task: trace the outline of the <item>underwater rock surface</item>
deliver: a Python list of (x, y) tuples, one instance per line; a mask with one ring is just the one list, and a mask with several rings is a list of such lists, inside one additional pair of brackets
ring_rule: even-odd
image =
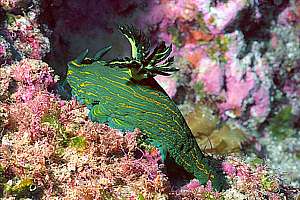
[[(300, 142), (300, 28), (300, 0), (280, 1), (250, 1), (240, 0), (232, 1), (210, 0), (112, 1), (90, 1), (84, 5), (78, 1), (32, 1), (0, 0), (0, 198), (7, 199), (16, 198), (45, 199), (235, 199), (295, 199), (300, 192)], [(74, 100), (64, 100), (56, 91), (57, 82), (66, 71), (66, 62), (83, 49), (90, 48), (95, 50), (110, 44), (117, 49), (111, 56), (128, 55), (127, 42), (113, 36), (119, 23), (130, 23), (135, 24), (151, 34), (154, 41), (161, 40), (173, 43), (173, 54), (176, 58), (174, 65), (181, 70), (170, 77), (157, 77), (158, 81), (179, 106), (196, 138), (200, 147), (205, 151), (223, 159), (222, 166), (230, 187), (221, 192), (213, 191), (211, 184), (200, 185), (198, 181), (184, 174), (179, 182), (161, 161), (160, 151), (153, 147), (140, 144), (142, 133), (137, 129), (132, 132), (122, 133), (103, 124), (92, 123), (87, 117), (88, 109)], [(105, 8), (98, 8), (102, 2)], [(90, 16), (84, 15), (88, 11)]]

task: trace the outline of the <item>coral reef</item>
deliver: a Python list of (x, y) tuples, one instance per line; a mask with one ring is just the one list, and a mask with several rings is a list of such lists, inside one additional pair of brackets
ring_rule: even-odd
[(29, 12), (27, 17), (18, 15), (9, 14), (7, 20), (7, 36), (13, 41), (13, 45), (15, 49), (17, 49), (21, 57), (24, 57), (36, 59), (41, 59), (49, 50), (49, 42), (48, 38), (43, 36), (38, 28), (39, 24), (37, 22), (36, 13), (32, 12)]
[[(246, 3), (246, 1), (236, 1), (218, 2), (216, 6), (212, 6), (212, 1), (201, 2), (193, 1), (186, 2), (182, 1), (166, 1), (156, 5), (150, 10), (149, 19), (145, 19), (141, 24), (154, 25), (158, 24), (158, 36), (164, 40), (177, 44), (176, 53), (186, 58), (194, 69), (191, 85), (193, 85), (199, 82), (203, 84), (204, 90), (207, 94), (221, 96), (224, 98), (223, 102), (218, 103), (219, 111), (225, 117), (239, 117), (250, 110), (248, 118), (253, 118), (260, 123), (264, 121), (270, 112), (271, 103), (270, 94), (274, 91), (272, 87), (274, 77), (273, 73), (276, 69), (275, 63), (279, 63), (287, 55), (289, 55), (285, 62), (296, 62), (299, 58), (299, 39), (296, 35), (296, 28), (292, 26), (284, 27), (286, 32), (279, 32), (285, 37), (282, 40), (289, 40), (284, 42), (277, 36), (276, 39), (277, 46), (281, 44), (280, 48), (271, 47), (267, 52), (263, 52), (265, 47), (271, 44), (266, 41), (252, 40), (249, 45), (247, 36), (245, 32), (236, 28), (236, 30), (228, 32), (226, 28), (232, 26), (237, 17), (242, 17), (241, 12), (246, 9), (255, 10), (259, 8), (253, 3)], [(283, 26), (278, 23), (271, 26), (270, 34), (273, 35)], [(276, 53), (273, 51), (281, 51), (280, 56), (270, 55)], [(268, 60), (272, 58), (278, 59), (271, 62)], [(280, 16), (280, 21), (284, 21), (283, 16)], [(295, 66), (295, 63), (290, 63), (291, 66)], [(286, 51), (287, 47), (291, 47)]]
[[(154, 33), (158, 38), (175, 44), (174, 53), (179, 58), (176, 60), (187, 60), (175, 63), (180, 70), (179, 75), (175, 76), (178, 80), (174, 98), (177, 102), (185, 105), (180, 106), (185, 114), (189, 113), (187, 118), (191, 125), (196, 137), (202, 136), (201, 142), (206, 149), (214, 145), (214, 136), (207, 133), (203, 127), (210, 128), (215, 126), (214, 121), (209, 121), (212, 109), (215, 115), (221, 115), (221, 123), (228, 121), (243, 130), (258, 155), (269, 159), (270, 163), (274, 160), (273, 168), (285, 174), (287, 167), (276, 167), (278, 156), (263, 149), (287, 148), (274, 139), (274, 134), (283, 139), (295, 138), (299, 137), (299, 106), (299, 62), (300, 58), (299, 25), (299, 10), (300, 2), (296, 0), (275, 2), (255, 1), (177, 1), (169, 0), (153, 4), (149, 10), (146, 19), (142, 19), (138, 22), (145, 27), (151, 26)], [(297, 159), (297, 147), (293, 146), (292, 151), (284, 150), (295, 166), (299, 166), (299, 159)], [(290, 107), (292, 115), (287, 119), (280, 121), (281, 117), (276, 116), (281, 114), (282, 107)], [(300, 179), (292, 171), (299, 171), (299, 168), (287, 170), (296, 177), (288, 176), (287, 180), (296, 180)], [(201, 102), (201, 106), (209, 106), (208, 112), (199, 111), (197, 100)], [(221, 128), (217, 138), (226, 137)], [(187, 88), (184, 92), (179, 87)], [(300, 185), (297, 181), (292, 184)], [(283, 152), (280, 150), (272, 152)], [(203, 112), (205, 117), (201, 117)], [(233, 131), (228, 131), (234, 135)], [(204, 137), (208, 137), (205, 142)], [(184, 96), (179, 99), (178, 96)]]
[(246, 164), (242, 162), (236, 158), (232, 157), (227, 157), (228, 160), (223, 163), (223, 167), (233, 184), (232, 188), (228, 190), (224, 193), (225, 199), (275, 199), (283, 199), (284, 195), (277, 192), (281, 190), (278, 178), (273, 175), (266, 167), (258, 163), (254, 160), (251, 164)]
[[(8, 120), (1, 143), (1, 155), (0, 164), (3, 176), (2, 185), (2, 190), (4, 197), (14, 196), (19, 197), (25, 197), (42, 196), (46, 199), (56, 196), (76, 199), (83, 195), (87, 198), (116, 198), (142, 195), (146, 198), (152, 198), (167, 190), (167, 180), (160, 170), (157, 162), (160, 158), (158, 154), (144, 152), (138, 149), (136, 139), (141, 134), (137, 132), (123, 134), (104, 125), (92, 123), (86, 119), (86, 109), (73, 100), (68, 102), (60, 99), (46, 90), (55, 83), (49, 67), (40, 60), (24, 59), (12, 66), (11, 75), (17, 84), (15, 93), (10, 96), (14, 103), (3, 103), (1, 107), (6, 107), (8, 112), (6, 117)], [(116, 188), (117, 184), (121, 186)]]
[(172, 188), (161, 161), (161, 157), (156, 149), (143, 150), (138, 147), (138, 143), (141, 133), (137, 130), (125, 133), (112, 129), (104, 124), (93, 123), (87, 119), (87, 108), (74, 100), (66, 101), (48, 91), (55, 82), (52, 71), (47, 64), (41, 61), (32, 59), (24, 59), (11, 66), (11, 76), (16, 83), (16, 88), (14, 93), (10, 95), (10, 101), (4, 99), (0, 106), (6, 111), (0, 116), (7, 120), (4, 125), (1, 141), (0, 152), (1, 156), (0, 163), (1, 169), (0, 190), (4, 199), (13, 196), (19, 198), (32, 198), (51, 199), (55, 197), (66, 199), (119, 199), (123, 198), (130, 199), (165, 199), (169, 198), (180, 199), (184, 198), (201, 199), (231, 199), (239, 195), (250, 199), (265, 196), (271, 199), (278, 199), (293, 196), (293, 190), (281, 189), (281, 182), (266, 169), (264, 165), (255, 166), (251, 166), (235, 157), (229, 157), (223, 163), (224, 170), (230, 181), (230, 189), (223, 192), (214, 192), (210, 182), (205, 186), (201, 185), (196, 179), (177, 189)]
[[(205, 199), (298, 199), (300, 192), (299, 126), (300, 112), (300, 75), (300, 44), (299, 39), (300, 0), (267, 1), (247, 0), (184, 0), (134, 1), (104, 1), (103, 8), (96, 1), (92, 0), (86, 5), (78, 1), (52, 1), (0, 0), (0, 198), (5, 199)], [(228, 181), (228, 188), (220, 192), (213, 191), (211, 183), (202, 186), (197, 180), (191, 180), (184, 175), (180, 181), (176, 181), (177, 172), (172, 174), (162, 161), (158, 148), (140, 145), (143, 133), (138, 129), (124, 133), (102, 124), (94, 123), (87, 119), (88, 109), (73, 99), (64, 100), (56, 92), (58, 77), (53, 73), (64, 74), (66, 61), (86, 47), (95, 50), (112, 43), (116, 55), (127, 55), (129, 51), (124, 47), (129, 45), (113, 35), (116, 25), (125, 22), (135, 23), (151, 34), (155, 40), (160, 39), (173, 44), (173, 54), (176, 58), (173, 65), (181, 70), (170, 77), (157, 77), (158, 81), (179, 106), (199, 144), (206, 154), (213, 153), (221, 154), (224, 158), (222, 166)]]
[(4, 38), (1, 34), (0, 37), (0, 64), (5, 64), (3, 63), (9, 61), (9, 59), (11, 56), (11, 54), (9, 50), (9, 44)]

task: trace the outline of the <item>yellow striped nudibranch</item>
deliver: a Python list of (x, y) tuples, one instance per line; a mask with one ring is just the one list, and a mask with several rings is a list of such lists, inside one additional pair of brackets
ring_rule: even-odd
[(115, 59), (108, 61), (102, 60), (103, 55), (108, 52), (111, 48), (110, 46), (102, 49), (92, 58), (87, 57), (88, 51), (83, 52), (80, 56), (68, 64), (67, 81), (71, 88), (73, 95), (90, 109), (89, 116), (91, 120), (101, 123), (105, 123), (114, 128), (122, 130), (132, 130), (138, 127), (155, 145), (159, 147), (164, 157), (167, 151), (174, 160), (192, 174), (204, 185), (210, 179), (215, 190), (221, 190), (225, 182), (222, 173), (210, 164), (210, 159), (204, 155), (198, 146), (183, 116), (175, 104), (158, 84), (153, 77), (158, 74), (163, 75), (169, 75), (170, 72), (177, 71), (177, 69), (172, 67), (173, 57), (169, 57), (172, 47), (166, 45), (162, 42), (150, 53), (150, 42), (143, 33), (131, 27), (125, 26), (121, 26), (120, 30), (130, 42), (132, 51), (131, 56), (121, 59)]

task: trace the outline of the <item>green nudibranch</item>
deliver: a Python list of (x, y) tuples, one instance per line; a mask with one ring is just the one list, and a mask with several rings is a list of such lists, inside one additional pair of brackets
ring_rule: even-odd
[(111, 46), (102, 49), (92, 58), (87, 57), (88, 51), (83, 52), (78, 58), (69, 62), (66, 80), (70, 86), (72, 95), (85, 105), (90, 109), (89, 116), (92, 121), (108, 124), (111, 127), (122, 130), (131, 130), (138, 128), (157, 146), (168, 151), (177, 163), (182, 166), (191, 173), (204, 185), (210, 179), (215, 190), (220, 190), (224, 184), (223, 175), (217, 172), (210, 164), (209, 160), (201, 151), (184, 118), (176, 105), (159, 85), (153, 77), (158, 74), (165, 75), (170, 75), (169, 72), (177, 71), (177, 69), (171, 66), (174, 58), (169, 56), (173, 47), (167, 46), (162, 41), (151, 53), (150, 48), (150, 42), (143, 33), (132, 27), (124, 26), (119, 28), (121, 32), (130, 41), (132, 52), (130, 57), (126, 57), (122, 59), (114, 59), (110, 61), (106, 61), (102, 60), (103, 55), (111, 49)]

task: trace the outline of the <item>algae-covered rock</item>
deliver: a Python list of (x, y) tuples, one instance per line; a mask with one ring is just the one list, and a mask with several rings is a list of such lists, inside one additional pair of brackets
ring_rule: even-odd
[(242, 142), (244, 142), (247, 138), (245, 133), (241, 129), (234, 125), (229, 123), (221, 125), (219, 119), (216, 114), (213, 113), (212, 109), (205, 105), (200, 103), (198, 103), (193, 111), (187, 114), (186, 119), (189, 126), (193, 134), (196, 138), (198, 145), (207, 152), (224, 153), (235, 152), (240, 150), (240, 146)]
[(187, 114), (186, 119), (189, 126), (195, 136), (206, 135), (206, 136), (210, 135), (215, 128), (216, 128), (217, 124), (219, 121), (218, 117), (215, 115), (214, 114), (212, 110), (208, 107), (207, 106), (198, 104), (193, 111)]

